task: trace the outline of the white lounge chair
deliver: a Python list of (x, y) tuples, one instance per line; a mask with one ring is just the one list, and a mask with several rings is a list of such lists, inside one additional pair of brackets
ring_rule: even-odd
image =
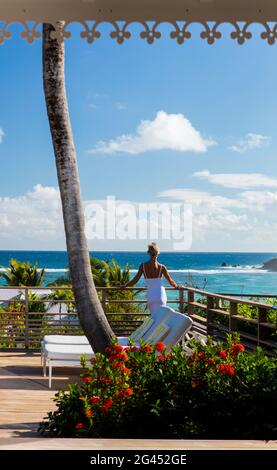
[[(92, 353), (88, 339), (84, 336), (62, 335), (46, 335), (41, 342), (41, 360), (43, 367), (44, 375), (46, 375), (46, 363), (49, 365), (51, 359), (52, 365), (55, 358), (55, 346), (49, 346), (52, 345), (57, 345), (64, 346), (64, 359), (66, 362), (67, 354), (67, 350), (73, 353), (75, 344), (77, 346), (82, 345), (90, 347), (88, 349), (83, 347), (85, 353)], [(172, 309), (161, 311), (161, 314), (157, 317), (147, 317), (141, 325), (132, 333), (130, 337), (118, 337), (117, 340), (123, 347), (128, 346), (131, 342), (138, 346), (140, 340), (145, 342), (147, 332), (152, 333), (161, 321), (163, 321), (168, 314)], [(80, 366), (80, 360), (79, 347), (76, 350), (76, 365)], [(59, 359), (61, 362), (61, 348), (59, 348)], [(72, 355), (71, 357), (71, 363), (72, 361)]]
[[(162, 322), (167, 329), (167, 333), (162, 340), (168, 350), (169, 350), (180, 341), (189, 330), (192, 326), (192, 319), (188, 316), (175, 311), (166, 307), (162, 306), (159, 310), (160, 314), (164, 311), (164, 318)], [(152, 342), (150, 337), (148, 341)]]
[[(141, 341), (148, 344), (154, 344), (160, 341), (164, 342), (168, 349), (178, 342), (191, 327), (192, 323), (191, 319), (185, 315), (176, 312), (172, 309), (168, 307), (161, 307), (154, 317), (148, 317), (137, 330), (134, 331), (130, 337), (118, 337), (118, 343), (125, 347), (132, 343), (138, 346)], [(82, 354), (86, 353), (88, 361), (94, 356), (94, 352), (85, 336), (74, 336), (46, 335), (41, 344), (41, 351), (43, 367), (43, 373), (46, 377), (46, 368), (48, 365), (49, 373), (49, 388), (51, 388), (52, 380), (52, 370), (53, 366), (80, 366), (80, 359)]]

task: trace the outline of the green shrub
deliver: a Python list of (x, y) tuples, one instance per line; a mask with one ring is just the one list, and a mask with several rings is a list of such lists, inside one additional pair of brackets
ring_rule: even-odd
[(43, 283), (43, 279), (45, 271), (45, 268), (39, 270), (37, 262), (33, 265), (28, 262), (21, 262), (15, 259), (11, 259), (8, 269), (4, 267), (4, 271), (0, 273), (0, 277), (5, 280), (7, 285), (12, 286), (41, 286)]
[(229, 336), (226, 349), (219, 342), (216, 346), (209, 338), (207, 345), (192, 342), (193, 354), (188, 357), (179, 346), (174, 347), (171, 353), (167, 353), (162, 343), (157, 343), (154, 349), (149, 345), (143, 345), (139, 348), (132, 346), (123, 352), (121, 345), (115, 345), (104, 355), (98, 353), (89, 368), (84, 367), (81, 384), (70, 385), (67, 391), (59, 391), (55, 397), (57, 408), (54, 412), (50, 412), (45, 420), (40, 426), (40, 431), (64, 437), (149, 438), (231, 438), (272, 439), (277, 437), (277, 359), (266, 357), (261, 349), (252, 354), (245, 353), (243, 346)]

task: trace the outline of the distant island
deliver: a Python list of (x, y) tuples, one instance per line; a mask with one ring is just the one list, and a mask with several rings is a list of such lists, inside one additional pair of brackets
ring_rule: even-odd
[(273, 258), (265, 262), (261, 268), (261, 269), (268, 270), (273, 272), (277, 272), (277, 258)]
[[(265, 270), (273, 272), (277, 272), (277, 258), (273, 258), (269, 260), (264, 262), (262, 266), (256, 269), (258, 269)], [(224, 268), (230, 267), (237, 268), (241, 266), (242, 265), (236, 264), (227, 264), (226, 262), (222, 262), (222, 263), (220, 266)], [(256, 266), (252, 266), (252, 268), (256, 268)]]
[(239, 264), (230, 265), (225, 262), (224, 261), (221, 265), (221, 267), (232, 267), (236, 268), (242, 266)]

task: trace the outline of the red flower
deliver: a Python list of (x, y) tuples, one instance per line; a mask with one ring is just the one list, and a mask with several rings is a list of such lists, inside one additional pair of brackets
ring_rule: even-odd
[(130, 374), (131, 372), (131, 370), (129, 368), (125, 367), (122, 369), (123, 374), (124, 373)]
[(75, 427), (76, 430), (80, 430), (84, 428), (84, 424), (81, 422), (79, 423), (77, 423)]
[(116, 352), (120, 352), (124, 350), (122, 349), (124, 349), (122, 345), (118, 344), (116, 344), (114, 348), (114, 349)]
[(122, 367), (122, 363), (118, 361), (116, 361), (113, 365), (112, 363), (112, 368), (115, 369), (121, 368)]
[(101, 378), (100, 377), (100, 382), (110, 384), (114, 381), (113, 380), (109, 378), (105, 377)]
[(227, 350), (221, 350), (220, 352), (219, 350), (219, 355), (221, 358), (221, 359), (225, 360), (227, 357)]
[(231, 377), (233, 376), (235, 372), (233, 366), (230, 364), (226, 364), (225, 367), (225, 373)]
[(134, 389), (128, 388), (123, 390), (122, 390), (117, 393), (116, 396), (117, 398), (121, 398), (125, 396), (130, 396), (134, 393), (133, 390)]
[(170, 353), (166, 355), (166, 358), (169, 359), (173, 358), (173, 354), (171, 353)]
[(159, 342), (157, 343), (156, 344), (156, 350), (159, 352), (163, 352), (166, 348), (167, 347), (163, 344), (165, 343)]
[(191, 383), (192, 388), (196, 388), (199, 384), (197, 380), (193, 379)]
[(232, 352), (237, 352), (237, 353), (245, 351), (245, 347), (241, 344), (236, 344), (232, 345), (230, 349), (231, 349)]
[(92, 377), (88, 376), (85, 376), (83, 379), (84, 382), (87, 383), (91, 383), (92, 381)]
[(161, 355), (158, 355), (157, 358), (157, 360), (162, 361), (166, 360), (165, 359), (165, 356)]
[(146, 345), (142, 348), (142, 352), (152, 352), (153, 350), (152, 346), (150, 345)]
[(193, 353), (191, 356), (191, 359), (195, 361), (196, 362), (200, 362), (201, 358), (200, 357), (197, 353)]
[(91, 397), (90, 397), (89, 401), (94, 404), (97, 403), (99, 403), (100, 399), (100, 397), (98, 396), (93, 396)]
[(225, 374), (230, 376), (231, 377), (233, 376), (235, 372), (233, 366), (230, 364), (220, 364), (218, 368), (218, 372), (221, 374)]
[(118, 354), (113, 352), (113, 353), (110, 354), (109, 358), (112, 362), (112, 360), (117, 360), (118, 358)]
[(219, 365), (218, 370), (218, 371), (220, 374), (224, 374), (225, 372), (225, 366), (226, 365), (223, 364)]
[(118, 356), (118, 360), (119, 359), (126, 361), (128, 360), (128, 355), (124, 352), (119, 354), (118, 354), (117, 358)]
[(105, 413), (107, 413), (112, 405), (113, 404), (113, 400), (112, 399), (108, 399), (104, 404), (102, 407), (102, 411)]
[(137, 351), (140, 349), (136, 346), (131, 346), (130, 350), (133, 352)]
[(85, 409), (85, 414), (87, 418), (91, 418), (93, 415), (93, 411), (91, 409), (87, 409), (86, 411)]

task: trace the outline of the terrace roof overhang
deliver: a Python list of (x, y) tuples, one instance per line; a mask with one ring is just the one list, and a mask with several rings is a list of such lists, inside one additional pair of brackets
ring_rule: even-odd
[(268, 44), (273, 44), (277, 38), (277, 0), (272, 0), (0, 0), (0, 20), (3, 24), (0, 28), (0, 43), (12, 36), (9, 27), (11, 23), (17, 22), (23, 25), (21, 36), (30, 43), (41, 36), (38, 26), (45, 21), (54, 25), (59, 21), (64, 21), (64, 27), (57, 26), (57, 39), (62, 40), (71, 36), (68, 26), (74, 22), (82, 23), (84, 29), (80, 35), (90, 43), (102, 36), (99, 27), (102, 23), (109, 23), (114, 27), (109, 35), (119, 43), (131, 37), (130, 27), (132, 23), (139, 23), (143, 27), (139, 37), (151, 44), (162, 35), (159, 29), (160, 25), (166, 22), (173, 26), (169, 36), (180, 44), (192, 36), (189, 28), (192, 23), (200, 23), (204, 27), (199, 36), (210, 44), (222, 37), (220, 26), (224, 23), (228, 23), (234, 26), (230, 36), (241, 44), (252, 37), (251, 26), (254, 22), (262, 25), (261, 38), (267, 40)]
[(228, 22), (239, 21), (277, 21), (277, 0), (0, 0), (0, 16), (6, 20), (33, 20), (38, 22), (64, 20), (69, 21), (88, 20), (117, 21), (121, 20), (130, 21), (174, 21), (186, 18), (193, 22), (212, 21)]

